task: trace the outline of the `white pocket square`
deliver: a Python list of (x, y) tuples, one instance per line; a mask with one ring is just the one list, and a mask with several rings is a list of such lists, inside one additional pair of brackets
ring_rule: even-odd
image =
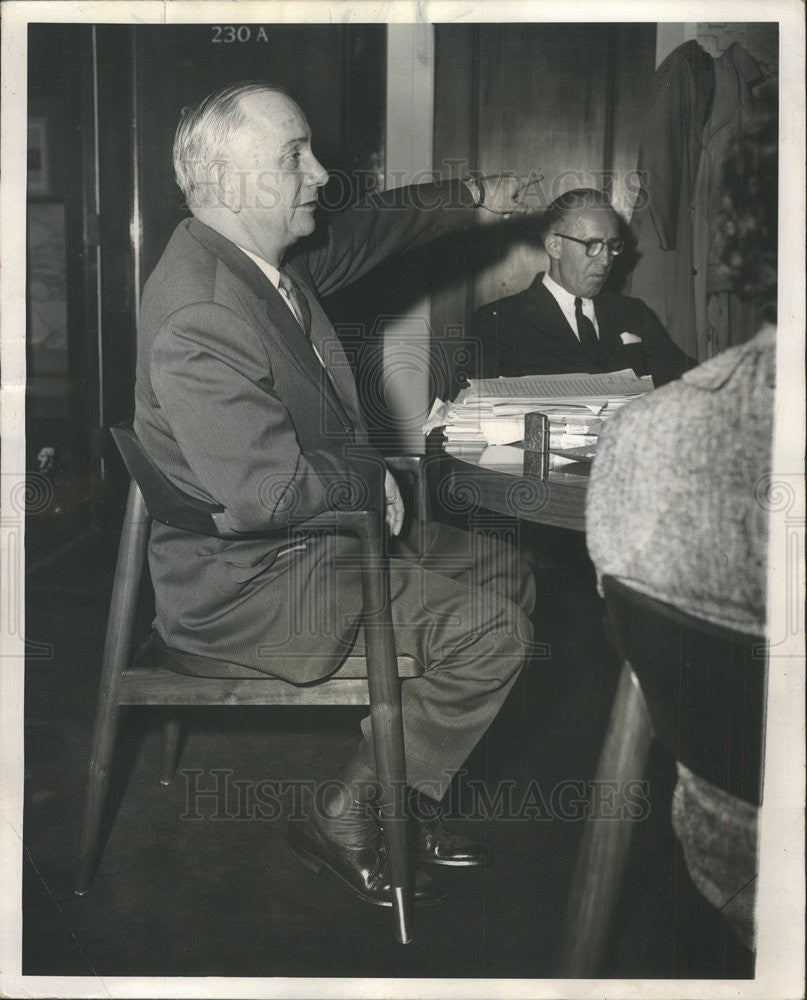
[(621, 342), (625, 345), (642, 342), (642, 338), (635, 334), (626, 331), (621, 333), (620, 336)]

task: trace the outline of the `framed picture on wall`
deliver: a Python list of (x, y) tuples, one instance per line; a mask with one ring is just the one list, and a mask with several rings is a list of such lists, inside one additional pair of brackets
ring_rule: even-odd
[(51, 194), (51, 176), (49, 158), (48, 118), (44, 116), (33, 116), (28, 119), (27, 142), (27, 179), (29, 196), (47, 196)]

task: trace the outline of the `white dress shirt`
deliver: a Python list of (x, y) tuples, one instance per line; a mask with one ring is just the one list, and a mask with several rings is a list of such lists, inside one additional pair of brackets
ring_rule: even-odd
[(278, 291), (297, 322), (299, 323), (296, 311), (284, 288), (280, 284), (280, 275), (279, 270), (263, 259), (241, 246), (237, 244), (235, 245), (254, 262)]
[[(575, 312), (575, 297), (551, 278), (546, 271), (542, 280), (543, 284), (556, 300), (577, 339), (580, 340)], [(582, 313), (591, 320), (598, 338), (599, 332), (596, 316), (592, 299), (582, 298)]]

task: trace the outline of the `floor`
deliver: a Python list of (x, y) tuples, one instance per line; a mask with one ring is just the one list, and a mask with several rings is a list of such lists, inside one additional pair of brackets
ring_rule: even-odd
[[(546, 565), (538, 572), (537, 636), (547, 643), (547, 656), (525, 670), (506, 705), (451, 790), (449, 806), (458, 827), (486, 837), (495, 857), (485, 870), (439, 870), (450, 897), (442, 907), (418, 911), (414, 942), (406, 947), (394, 944), (390, 912), (363, 905), (326, 874), (315, 876), (300, 866), (285, 847), (284, 831), (293, 793), (277, 784), (325, 779), (354, 746), (362, 709), (284, 709), (186, 710), (187, 734), (176, 780), (168, 787), (160, 785), (160, 719), (152, 709), (130, 709), (123, 719), (101, 861), (89, 895), (76, 897), (72, 881), (106, 613), (117, 545), (115, 530), (68, 531), (54, 517), (29, 518), (26, 636), (45, 645), (47, 655), (32, 657), (27, 668), (23, 912), (23, 972), (30, 975), (324, 977), (544, 978), (552, 975), (565, 899), (582, 830), (580, 808), (558, 806), (562, 796), (592, 780), (615, 686), (618, 666), (604, 639), (592, 568), (580, 551), (564, 565)], [(669, 826), (670, 762), (654, 756), (649, 774), (652, 809), (635, 834), (635, 850), (605, 974), (614, 977), (734, 977), (753, 974), (751, 958), (722, 937), (719, 920), (688, 882)], [(140, 625), (147, 631), (151, 613), (145, 590)]]

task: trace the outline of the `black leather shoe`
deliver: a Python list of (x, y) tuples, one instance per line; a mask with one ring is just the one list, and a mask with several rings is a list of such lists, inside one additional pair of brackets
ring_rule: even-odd
[(417, 792), (410, 801), (411, 808), (417, 824), (417, 859), (419, 863), (461, 867), (477, 867), (487, 864), (490, 859), (484, 843), (480, 840), (474, 840), (452, 831), (444, 823), (442, 810), (437, 803)]
[[(359, 898), (374, 905), (388, 907), (392, 906), (392, 893), (387, 874), (387, 858), (381, 830), (377, 828), (370, 841), (359, 846), (351, 846), (334, 841), (325, 835), (313, 816), (309, 813), (304, 820), (290, 822), (287, 839), (289, 847), (304, 867), (318, 874), (325, 867), (338, 878)], [(414, 903), (419, 906), (440, 904), (446, 897), (445, 889), (423, 872), (415, 871)]]

